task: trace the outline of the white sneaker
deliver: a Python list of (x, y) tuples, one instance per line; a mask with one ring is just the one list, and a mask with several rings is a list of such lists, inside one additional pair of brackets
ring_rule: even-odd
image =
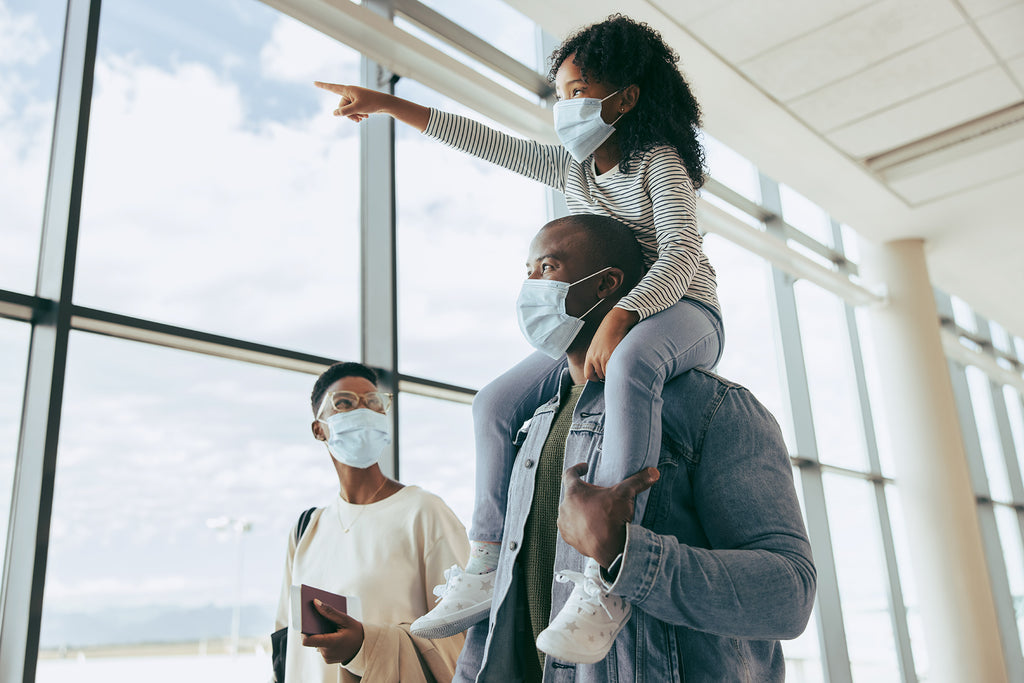
[(464, 631), (488, 616), (493, 598), (495, 571), (484, 574), (467, 574), (456, 564), (444, 572), (446, 583), (435, 587), (432, 592), (438, 598), (436, 606), (429, 612), (412, 623), (409, 630), (412, 634), (420, 637), (434, 639), (451, 636)]
[(555, 575), (558, 582), (574, 582), (575, 586), (568, 600), (548, 627), (539, 634), (536, 642), (538, 649), (562, 661), (589, 664), (599, 662), (607, 655), (620, 631), (628, 620), (631, 613), (631, 605), (620, 597), (610, 594), (600, 575), (600, 567), (594, 559), (588, 558), (584, 573), (562, 570)]

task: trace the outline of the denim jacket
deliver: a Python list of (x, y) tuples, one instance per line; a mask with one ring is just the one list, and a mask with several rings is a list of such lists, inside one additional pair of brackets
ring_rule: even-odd
[[(568, 664), (546, 657), (544, 683), (590, 682), (749, 681), (784, 681), (784, 662), (779, 640), (794, 638), (803, 632), (813, 606), (816, 575), (795, 489), (789, 457), (775, 418), (748, 390), (705, 371), (692, 370), (664, 386), (663, 441), (659, 463), (661, 477), (650, 491), (641, 525), (628, 525), (626, 545), (610, 590), (633, 604), (633, 612), (607, 657), (596, 665)], [(495, 581), (495, 593), (490, 618), (469, 629), (454, 681), (505, 682), (520, 680), (522, 643), (531, 636), (516, 562), (533, 494), (536, 465), (560, 400), (557, 396), (537, 410), (523, 433), (510, 484), (503, 540)], [(586, 461), (593, 473), (601, 455), (604, 403), (601, 383), (588, 383), (575, 407), (565, 453), (565, 467)], [(584, 558), (558, 536), (555, 569), (583, 570)], [(573, 584), (552, 584), (552, 619), (567, 599)], [(571, 381), (566, 370), (561, 378), (563, 388)]]

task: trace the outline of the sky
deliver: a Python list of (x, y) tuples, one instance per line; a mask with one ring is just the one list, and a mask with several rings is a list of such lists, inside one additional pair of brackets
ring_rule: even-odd
[[(96, 67), (74, 301), (82, 305), (339, 359), (358, 357), (359, 126), (330, 116), (336, 100), (311, 86), (313, 80), (357, 81), (358, 54), (253, 0), (104, 0)], [(275, 605), (287, 534), (301, 509), (328, 501), (338, 490), (327, 452), (309, 436), (311, 376), (75, 332), (70, 343), (44, 610), (91, 611), (117, 606), (234, 604), (239, 539), (208, 529), (207, 520), (225, 515), (253, 522), (241, 542), (243, 603)], [(402, 373), (478, 388), (531, 351), (516, 329), (514, 306), (529, 240), (546, 218), (543, 188), (397, 127), (399, 362)], [(62, 29), (62, 1), (0, 0), (0, 273), (0, 288), (29, 293), (33, 288)], [(713, 235), (704, 244), (717, 273), (727, 333), (720, 373), (747, 385), (775, 413), (791, 445), (792, 427), (771, 317), (770, 271), (764, 261)], [(797, 291), (821, 459), (838, 465), (862, 469), (866, 456), (849, 365), (843, 308), (835, 297), (802, 282)], [(440, 494), (468, 526), (472, 497), (473, 463), (469, 406), (403, 395), (401, 478)], [(29, 329), (0, 319), (0, 367), (0, 487), (11, 481)], [(445, 11), (522, 61), (533, 59), (533, 27), (496, 1), (488, 18), (475, 1), (445, 2)], [(757, 173), (743, 158), (707, 137), (710, 173), (756, 201)], [(827, 216), (785, 187), (781, 194), (787, 221), (827, 241)], [(846, 525), (844, 561), (851, 573), (876, 572), (877, 553), (859, 553), (856, 528)], [(451, 111), (482, 118), (416, 83), (399, 81), (399, 95)], [(862, 485), (833, 484), (829, 495), (871, 515)], [(880, 600), (879, 587), (848, 581), (857, 599)]]

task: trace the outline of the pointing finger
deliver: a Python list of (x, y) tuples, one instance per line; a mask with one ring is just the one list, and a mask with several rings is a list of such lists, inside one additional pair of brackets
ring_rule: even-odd
[(326, 83), (327, 82), (314, 81), (314, 85), (319, 88), (329, 91), (335, 94), (342, 95), (348, 90), (348, 86), (340, 84)]

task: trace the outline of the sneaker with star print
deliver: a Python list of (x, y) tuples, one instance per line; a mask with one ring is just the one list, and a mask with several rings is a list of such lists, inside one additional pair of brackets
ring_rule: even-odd
[(444, 572), (446, 583), (435, 587), (432, 592), (438, 598), (436, 606), (429, 612), (412, 623), (409, 631), (414, 635), (425, 638), (434, 639), (451, 636), (464, 631), (489, 615), (494, 589), (494, 571), (481, 574), (467, 573), (456, 564)]
[(631, 612), (631, 605), (621, 598), (607, 592), (607, 587), (600, 575), (600, 567), (594, 559), (588, 558), (584, 572), (561, 571), (556, 574), (556, 580), (565, 583), (572, 581), (575, 586), (570, 596), (558, 614), (537, 637), (537, 648), (549, 655), (565, 662), (591, 664), (601, 661), (609, 652), (618, 634), (629, 619)]

